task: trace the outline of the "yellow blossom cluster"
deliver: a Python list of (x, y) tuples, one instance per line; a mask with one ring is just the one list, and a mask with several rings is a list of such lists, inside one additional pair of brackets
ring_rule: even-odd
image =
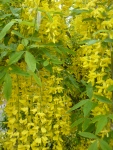
[[(67, 2), (55, 1), (56, 0), (49, 2), (45, 0), (44, 1), (34, 0), (35, 1), (27, 0), (27, 1), (25, 0), (22, 5), (23, 6), (22, 13), (22, 19), (25, 20), (29, 21), (33, 24), (30, 26), (26, 27), (26, 25), (21, 25), (21, 32), (26, 36), (25, 32), (29, 33), (26, 35), (29, 35), (33, 34), (36, 29), (38, 31), (37, 36), (39, 36), (44, 43), (53, 42), (53, 43), (57, 42), (62, 39), (63, 39), (64, 34), (66, 31), (66, 25), (65, 18), (62, 17), (63, 14), (64, 16), (64, 11), (60, 8), (65, 6), (69, 8), (69, 5), (64, 4)], [(69, 2), (71, 6), (72, 2)], [(68, 13), (67, 16), (69, 15)]]
[[(82, 10), (86, 10), (74, 18), (74, 16), (72, 20), (72, 24), (71, 24), (75, 30), (75, 32), (79, 33), (81, 36), (81, 40), (83, 43), (81, 41), (80, 45), (79, 49), (75, 52), (77, 57), (72, 59), (73, 65), (70, 67), (73, 72), (74, 73), (77, 80), (77, 81), (84, 80), (88, 83), (91, 82), (94, 88), (94, 94), (104, 96), (111, 100), (112, 94), (111, 92), (107, 91), (107, 88), (111, 85), (113, 85), (113, 81), (111, 78), (111, 55), (110, 46), (103, 42), (107, 38), (112, 38), (113, 36), (113, 32), (111, 31), (113, 28), (112, 14), (112, 10), (107, 11), (107, 6), (108, 6), (107, 2), (105, 5), (101, 5), (101, 3), (105, 2), (104, 0), (100, 2), (101, 1), (93, 0), (89, 0), (85, 3), (82, 1), (77, 2), (75, 6), (75, 9), (79, 8)], [(92, 111), (92, 115), (94, 116), (108, 114), (111, 112), (111, 107), (107, 104), (100, 102), (98, 102), (98, 106), (95, 107)], [(104, 128), (101, 132), (101, 137), (104, 137), (104, 135), (107, 135), (110, 130), (110, 126), (108, 124), (108, 129)], [(92, 100), (94, 101), (98, 101), (93, 97)], [(104, 30), (109, 30), (110, 32), (109, 33)], [(109, 19), (107, 19), (107, 16), (109, 16)], [(96, 32), (100, 30), (102, 31), (98, 32)], [(93, 39), (92, 41), (90, 40)]]
[[(75, 69), (76, 71), (78, 67), (78, 71), (74, 72), (77, 79), (77, 80), (84, 79), (88, 82), (91, 82), (93, 86), (95, 86), (97, 90), (96, 89), (96, 93), (103, 95), (105, 95), (109, 98), (111, 98), (111, 93), (106, 91), (107, 87), (112, 84), (113, 81), (109, 78), (111, 77), (110, 72), (110, 68), (111, 60), (110, 58), (111, 54), (110, 49), (105, 46), (102, 45), (101, 42), (96, 41), (98, 42), (92, 45), (81, 45), (79, 49), (77, 51), (77, 59), (76, 61), (73, 57), (73, 64), (75, 67), (74, 71)], [(82, 38), (83, 40), (91, 38), (93, 33), (94, 33), (100, 29), (100, 30), (104, 29), (105, 25), (104, 27), (103, 25), (105, 21), (100, 19), (96, 18), (98, 20), (93, 20), (93, 18), (95, 18), (95, 16), (97, 17), (96, 11), (97, 13), (97, 8), (95, 8), (91, 14), (89, 13), (85, 13), (81, 14), (73, 20), (72, 26), (73, 25), (75, 24), (75, 31), (79, 32), (83, 37)], [(97, 38), (105, 39), (107, 35), (107, 33), (105, 36), (105, 33), (100, 33), (97, 35)], [(88, 21), (82, 21), (89, 16), (92, 20), (87, 22)], [(91, 1), (87, 4), (93, 3), (96, 4), (96, 1)], [(98, 12), (99, 12), (101, 16), (102, 14), (99, 7), (98, 10), (99, 8)], [(108, 27), (109, 25), (109, 19), (106, 24)], [(102, 11), (106, 10), (104, 9), (106, 8), (102, 8)], [(87, 6), (83, 8), (87, 8)], [(105, 19), (104, 15), (103, 18)], [(97, 26), (100, 25), (100, 27)]]
[[(12, 75), (13, 85), (12, 93), (12, 97), (10, 99), (7, 103), (5, 110), (7, 114), (8, 119), (7, 124), (8, 129), (7, 134), (7, 138), (3, 145), (5, 149), (9, 150), (13, 149), (18, 150), (26, 150), (33, 149), (33, 150), (37, 149), (44, 150), (52, 148), (54, 150), (62, 150), (63, 148), (63, 142), (62, 136), (65, 135), (65, 136), (70, 134), (70, 118), (69, 114), (66, 113), (69, 108), (71, 105), (70, 98), (65, 95), (62, 85), (62, 80), (63, 80), (60, 76), (61, 69), (57, 67), (54, 67), (53, 70), (54, 74), (50, 75), (47, 71), (44, 70), (39, 72), (42, 80), (42, 88), (37, 85), (32, 77), (27, 77), (27, 78), (20, 76), (16, 75)], [(18, 65), (24, 69), (26, 68), (26, 64), (22, 62)]]
[[(52, 65), (52, 73), (50, 73), (44, 69), (40, 69), (36, 75), (41, 77), (42, 83), (42, 87), (39, 87), (31, 76), (22, 76), (14, 74), (11, 74), (12, 82), (12, 95), (7, 104), (5, 110), (8, 119), (6, 123), (7, 127), (6, 137), (3, 143), (3, 148), (7, 150), (12, 150), (10, 149), (19, 150), (28, 150), (32, 149), (35, 150), (45, 150), (50, 149), (57, 150), (64, 150), (65, 145), (63, 137), (70, 135), (70, 114), (67, 113), (67, 111), (71, 106), (72, 104), (70, 99), (67, 95), (65, 91), (62, 83), (63, 79), (61, 73), (62, 75), (62, 68), (56, 67), (56, 65)], [(16, 32), (22, 35), (22, 37), (28, 38), (29, 37), (35, 36), (35, 38), (40, 38), (41, 40), (40, 42), (36, 41), (36, 44), (45, 44), (51, 42), (55, 43), (63, 39), (65, 35), (63, 34), (67, 31), (67, 26), (65, 20), (62, 16), (66, 8), (71, 6), (72, 2), (64, 1), (57, 1), (55, 0), (50, 2), (46, 0), (33, 0), (35, 1), (30, 0), (26, 0), (20, 3), (21, 7), (20, 22), (12, 27)], [(8, 45), (15, 43), (16, 47), (15, 51), (19, 54), (20, 51), (25, 51), (27, 46), (27, 45), (22, 42), (20, 37), (12, 31), (10, 35), (11, 35), (9, 40)], [(16, 65), (20, 67), (23, 71), (28, 71), (26, 64), (22, 58)], [(15, 1), (12, 7), (16, 5)], [(68, 15), (68, 10), (67, 13), (65, 17), (69, 16)], [(31, 40), (28, 44), (32, 44)], [(43, 60), (46, 57), (43, 55)], [(17, 43), (17, 37), (19, 41)], [(64, 8), (64, 10), (60, 8)], [(8, 61), (5, 62), (8, 63)]]
[[(4, 150), (67, 150), (66, 138), (71, 137), (70, 143), (75, 139), (72, 150), (86, 150), (93, 140), (88, 140), (84, 138), (75, 136), (76, 134), (72, 137), (73, 132), (78, 132), (80, 127), (82, 131), (83, 126), (77, 127), (75, 131), (71, 131), (70, 126), (71, 118), (69, 113), (66, 113), (72, 105), (72, 101), (80, 100), (89, 97), (86, 91), (81, 94), (82, 88), (78, 91), (73, 87), (84, 81), (91, 84), (93, 87), (93, 94), (104, 96), (111, 100), (112, 93), (106, 89), (111, 85), (113, 85), (113, 81), (111, 78), (111, 54), (110, 50), (112, 46), (109, 42), (109, 38), (113, 39), (113, 10), (111, 9), (109, 4), (111, 1), (106, 2), (106, 0), (25, 0), (21, 2), (21, 12), (19, 22), (11, 27), (11, 30), (14, 29), (10, 34), (8, 42), (3, 42), (11, 48), (15, 46), (8, 56), (5, 60), (8, 74), (11, 74), (12, 82), (12, 93), (11, 97), (7, 103), (5, 110), (8, 119), (6, 123), (7, 129), (5, 141), (2, 142)], [(85, 118), (86, 122), (96, 116), (101, 115), (108, 115), (111, 110), (110, 105), (100, 102), (93, 95), (90, 100), (99, 104), (93, 109), (92, 109), (90, 114), (92, 118)], [(12, 68), (17, 66), (28, 73), (27, 76), (21, 76), (16, 74), (12, 74)], [(109, 123), (97, 136), (101, 138), (109, 137), (110, 125)], [(31, 73), (35, 73), (36, 77), (41, 79), (42, 86), (37, 85)], [(75, 121), (83, 116), (81, 109), (77, 109), (78, 114), (74, 117)], [(72, 55), (68, 50), (74, 50), (77, 55)], [(33, 60), (33, 70), (29, 61), (28, 63), (29, 58)], [(64, 51), (68, 51), (63, 53), (63, 45), (59, 48), (62, 43), (64, 44)], [(66, 64), (65, 59), (70, 59), (70, 62)], [(69, 89), (70, 82), (74, 84)], [(67, 90), (64, 84), (65, 80), (67, 85)], [(51, 71), (49, 72), (46, 70), (50, 67)], [(15, 0), (12, 6), (16, 5)], [(61, 65), (58, 68), (57, 64), (61, 64)], [(68, 55), (62, 57), (65, 53)], [(112, 145), (112, 139), (109, 144)], [(16, 56), (13, 61), (11, 59)], [(61, 59), (65, 63), (62, 64)], [(72, 74), (74, 78), (70, 78)], [(3, 95), (1, 91), (0, 96)], [(63, 79), (64, 76), (67, 80)], [(51, 47), (47, 45), (53, 45)], [(69, 49), (65, 49), (67, 46)], [(75, 100), (72, 100), (74, 96)], [(72, 80), (76, 78), (76, 80)]]

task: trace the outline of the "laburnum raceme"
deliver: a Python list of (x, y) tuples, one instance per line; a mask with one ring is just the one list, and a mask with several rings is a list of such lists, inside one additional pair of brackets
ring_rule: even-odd
[[(72, 149), (75, 150), (82, 149), (86, 150), (90, 144), (94, 142), (94, 140), (88, 140), (81, 137), (78, 138), (78, 127), (73, 131), (70, 131), (70, 114), (66, 113), (72, 105), (72, 101), (73, 97), (79, 100), (84, 98), (86, 99), (88, 95), (84, 92), (80, 93), (83, 88), (83, 86), (79, 92), (74, 88), (68, 88), (69, 83), (67, 82), (67, 88), (65, 88), (64, 83), (72, 74), (76, 79), (77, 83), (84, 82), (93, 86), (93, 94), (100, 95), (105, 97), (111, 100), (112, 93), (106, 89), (113, 84), (111, 77), (110, 66), (111, 68), (111, 55), (110, 48), (113, 46), (106, 42), (106, 38), (113, 38), (113, 21), (112, 16), (113, 12), (112, 8), (111, 1), (85, 0), (64, 0), (53, 0), (49, 1), (45, 0), (25, 0), (18, 4), (21, 9), (21, 13), (16, 17), (18, 23), (15, 23), (8, 34), (10, 38), (4, 42), (12, 49), (11, 45), (14, 44), (14, 51), (19, 52), (23, 51), (23, 55), (21, 59), (10, 67), (8, 65), (12, 81), (12, 93), (11, 97), (7, 103), (5, 110), (8, 119), (6, 123), (8, 129), (6, 133), (7, 136), (3, 144), (4, 149), (8, 150), (12, 149), (17, 150), (25, 150), (34, 149), (44, 150), (48, 149), (59, 150), (63, 150), (67, 149), (67, 144), (65, 139), (73, 136), (73, 132), (77, 133), (74, 137), (76, 140)], [(98, 104), (91, 110), (90, 119), (99, 115), (107, 115), (110, 113), (111, 109), (109, 104), (98, 102), (96, 98), (93, 95), (91, 101)], [(24, 59), (27, 52), (33, 55), (37, 62), (36, 64), (35, 75), (41, 79), (42, 86), (37, 85)], [(109, 137), (110, 125), (108, 122), (101, 132), (97, 134), (100, 138)], [(73, 57), (68, 51), (68, 59), (64, 54), (63, 49), (59, 50), (58, 47), (61, 43), (76, 53)], [(23, 76), (18, 75), (11, 72), (13, 65), (19, 67), (26, 72)], [(81, 119), (83, 115), (80, 109), (75, 112), (74, 120)], [(18, 2), (12, 2), (12, 7), (17, 7)], [(8, 64), (8, 60), (7, 57), (3, 64)], [(11, 12), (11, 7), (10, 8), (7, 13)], [(66, 60), (64, 64), (60, 62)], [(73, 82), (73, 78), (71, 78), (71, 82)], [(112, 141), (108, 145), (112, 145)], [(12, 15), (14, 18), (15, 14)], [(69, 95), (72, 99), (70, 100)], [(87, 116), (85, 119), (88, 120)], [(1, 5), (0, 6), (3, 9)]]
[[(70, 66), (70, 70), (74, 73), (77, 80), (79, 82), (82, 80), (86, 81), (87, 83), (91, 83), (94, 88), (93, 87), (94, 93), (94, 94), (104, 96), (109, 99), (111, 100), (112, 94), (111, 92), (107, 90), (108, 87), (113, 84), (113, 82), (111, 78), (111, 73), (110, 69), (111, 63), (111, 55), (110, 46), (103, 42), (106, 38), (111, 38), (113, 37), (113, 33), (111, 30), (113, 29), (112, 16), (112, 9), (108, 10), (109, 2), (104, 1), (91, 0), (93, 1), (88, 0), (90, 1), (83, 1), (76, 1), (75, 5), (74, 6), (75, 9), (80, 9), (82, 13), (81, 13), (75, 17), (73, 16), (71, 23), (71, 25), (74, 29), (75, 32), (80, 34), (81, 38), (80, 39), (80, 45), (76, 52), (76, 58), (72, 58), (72, 66)], [(111, 106), (108, 104), (100, 102), (98, 102), (98, 105), (91, 111), (91, 115), (95, 116), (109, 114), (111, 111)], [(105, 136), (109, 137), (110, 125), (108, 122), (108, 126), (105, 127), (99, 134), (99, 136), (103, 137)], [(96, 102), (97, 101), (94, 96), (93, 98), (92, 96), (92, 101)], [(111, 32), (106, 32), (106, 30), (108, 30)], [(91, 42), (90, 39), (94, 39)], [(71, 34), (73, 37), (73, 32)], [(104, 4), (105, 2), (105, 5), (101, 5)]]
[[(33, 77), (31, 77), (29, 68), (23, 58), (13, 65), (18, 67), (26, 72), (23, 76), (16, 74), (12, 73), (12, 68), (8, 69), (12, 79), (12, 92), (11, 97), (7, 103), (5, 110), (8, 118), (6, 124), (8, 129), (6, 133), (7, 137), (3, 143), (3, 148), (8, 150), (13, 149), (21, 150), (31, 149), (36, 150), (38, 149), (43, 150), (50, 149), (57, 150), (55, 149), (62, 150), (65, 146), (63, 136), (67, 136), (70, 135), (70, 114), (65, 112), (70, 108), (72, 104), (70, 99), (64, 89), (63, 84), (62, 72), (63, 68), (59, 65), (50, 63), (51, 67), (51, 72), (49, 72), (43, 67), (36, 69), (36, 75), (40, 77), (42, 82), (42, 86), (41, 87), (35, 82)], [(43, 47), (44, 44), (53, 43), (53, 44), (62, 40), (65, 36), (67, 28), (66, 22), (64, 17), (61, 17), (66, 10), (66, 18), (68, 15), (68, 9), (72, 4), (72, 2), (56, 1), (52, 1), (50, 2), (45, 0), (43, 1), (34, 0), (34, 1), (29, 0), (25, 1), (21, 2), (21, 10), (20, 19), (18, 24), (16, 24), (11, 28), (15, 31), (10, 32), (10, 38), (8, 41), (7, 45), (16, 44), (15, 51), (18, 52), (24, 51), (24, 54), (31, 49), (27, 46), (28, 44), (36, 47), (37, 48)], [(46, 58), (49, 62), (50, 59), (47, 54), (39, 55), (43, 62)], [(53, 47), (48, 47), (52, 54), (57, 54)], [(19, 32), (21, 36), (18, 37), (18, 43), (15, 34)], [(37, 54), (37, 52), (32, 50), (33, 55)], [(5, 65), (7, 65), (10, 59), (7, 59)], [(16, 2), (11, 6), (16, 7)], [(31, 41), (26, 40), (31, 36)], [(40, 61), (40, 59), (37, 63), (37, 67)], [(35, 35), (35, 40), (32, 39)], [(21, 39), (23, 37), (26, 39)]]
[[(63, 69), (57, 68), (59, 67), (54, 67), (53, 70), (53, 75), (49, 75), (51, 74), (45, 70), (40, 71), (40, 75), (42, 80), (42, 88), (37, 85), (32, 77), (27, 77), (27, 78), (20, 76), (16, 75), (12, 75), (13, 83), (12, 97), (11, 98), (8, 102), (6, 107), (5, 110), (7, 114), (8, 119), (7, 124), (8, 129), (7, 134), (7, 138), (3, 145), (5, 149), (40, 149), (50, 149), (52, 146), (52, 149), (63, 149), (64, 146), (62, 136), (64, 135), (66, 136), (70, 134), (70, 116), (66, 112), (69, 108), (71, 106), (71, 102), (69, 97), (65, 95), (64, 90), (62, 86), (62, 81), (63, 79), (60, 74), (62, 70)], [(25, 69), (26, 65), (24, 62), (20, 62), (20, 67)]]

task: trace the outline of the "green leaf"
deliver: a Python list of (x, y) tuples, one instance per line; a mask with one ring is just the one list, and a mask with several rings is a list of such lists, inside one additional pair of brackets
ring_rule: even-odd
[(104, 115), (97, 115), (99, 116), (94, 116), (96, 117), (92, 118), (92, 123), (94, 123), (98, 121), (103, 118)]
[(74, 8), (72, 11), (72, 14), (74, 14), (78, 15), (85, 12), (89, 12), (89, 10), (82, 9), (78, 9)]
[[(4, 1), (2, 1), (3, 4), (9, 4), (10, 3), (10, 0), (4, 0)], [(0, 2), (1, 2), (1, 1)]]
[(76, 109), (77, 109), (82, 106), (86, 104), (89, 100), (90, 99), (85, 99), (87, 100), (82, 100), (78, 103), (73, 106), (68, 112), (70, 112)]
[(0, 70), (0, 85), (3, 85), (5, 74), (6, 76), (7, 67), (3, 67), (3, 69), (1, 65)]
[(3, 88), (3, 92), (6, 99), (8, 100), (10, 98), (12, 89), (12, 81), (10, 75), (7, 73), (5, 76)]
[(51, 62), (54, 64), (63, 64), (63, 62), (58, 59), (51, 59)]
[(83, 21), (96, 21), (96, 19), (94, 18), (89, 17), (82, 20)]
[(90, 45), (92, 45), (98, 42), (99, 42), (99, 40), (91, 39), (87, 39), (82, 41), (78, 44), (85, 44), (89, 46)]
[(107, 89), (107, 91), (111, 91), (109, 92), (113, 91), (113, 85), (110, 85)]
[(0, 70), (0, 79), (4, 77), (6, 73), (4, 70)]
[(105, 116), (101, 117), (101, 118), (97, 123), (97, 127), (96, 125), (97, 129), (96, 127), (96, 133), (94, 134), (98, 134), (101, 130), (102, 131), (103, 128), (107, 125), (108, 121), (107, 116)]
[(48, 64), (50, 65), (45, 66), (46, 69), (51, 73), (52, 73), (52, 65)]
[(46, 14), (48, 17), (50, 22), (54, 21), (53, 20), (53, 19), (50, 13), (48, 12), (46, 12)]
[(100, 41), (98, 40), (92, 40), (94, 39), (87, 41), (86, 43), (87, 45), (91, 45), (96, 43)]
[(22, 39), (22, 42), (21, 43), (25, 46), (27, 46), (29, 42), (27, 39)]
[(9, 58), (9, 60), (8, 64), (10, 65), (16, 63), (21, 57), (24, 52), (25, 51), (18, 51), (20, 52), (16, 52), (10, 56), (12, 57)]
[(49, 61), (47, 60), (43, 62), (43, 66), (48, 66), (49, 65)]
[(12, 73), (19, 75), (25, 76), (27, 77), (31, 76), (25, 71), (21, 70), (22, 69), (16, 66), (11, 66), (12, 69), (11, 72)]
[(8, 51), (5, 51), (1, 52), (1, 58), (5, 57), (7, 55)]
[(4, 27), (0, 33), (0, 40), (2, 40), (9, 30), (14, 24), (15, 22), (16, 21), (12, 21), (10, 22)]
[(62, 51), (59, 49), (55, 47), (54, 50), (60, 54), (62, 54)]
[(0, 85), (3, 85), (4, 81), (4, 77), (6, 76), (3, 76), (0, 80)]
[(30, 73), (33, 77), (38, 85), (41, 87), (42, 85), (41, 79), (38, 77), (38, 75), (33, 72), (30, 72)]
[(98, 145), (96, 140), (95, 142), (94, 142), (89, 146), (88, 150), (98, 150)]
[(30, 52), (26, 51), (25, 56), (25, 62), (27, 63), (29, 70), (31, 70), (33, 73), (36, 69), (36, 59), (35, 58)]
[(24, 20), (19, 22), (20, 24), (32, 27), (34, 26), (34, 22), (26, 21)]
[(88, 132), (81, 132), (78, 134), (86, 138), (97, 139), (97, 136), (92, 133)]
[(103, 40), (103, 42), (112, 43), (113, 43), (113, 39), (107, 38)]
[(28, 37), (27, 40), (32, 41), (41, 42), (41, 39), (37, 37)]
[(17, 17), (19, 16), (18, 12), (22, 9), (21, 8), (17, 8), (10, 6), (10, 9), (13, 15)]
[(81, 80), (81, 83), (85, 86), (87, 87), (87, 83), (83, 80)]
[(38, 45), (34, 44), (27, 46), (27, 49), (38, 48)]
[(97, 103), (91, 101), (87, 101), (87, 104), (86, 102), (83, 108), (84, 117), (85, 117), (89, 114), (91, 110), (97, 106)]
[(99, 33), (109, 33), (109, 30), (98, 30), (98, 31), (93, 33), (93, 37), (94, 36)]
[(22, 21), (22, 19), (15, 19), (13, 20), (19, 23), (23, 22)]
[(82, 126), (83, 130), (85, 131), (89, 126), (91, 122), (92, 121), (88, 118), (87, 117), (84, 121), (83, 125)]
[(84, 118), (81, 118), (77, 120), (73, 123), (72, 122), (71, 128), (72, 128), (80, 124), (84, 121)]
[(112, 150), (110, 146), (109, 146), (107, 142), (101, 139), (100, 142), (100, 146), (102, 150)]
[(93, 95), (93, 88), (91, 82), (87, 84), (89, 85), (86, 86), (86, 90), (87, 96), (91, 99)]
[(55, 57), (55, 56), (50, 53), (46, 48), (43, 48), (41, 49), (46, 56), (52, 59)]
[(108, 117), (113, 120), (113, 114), (109, 114)]
[(11, 33), (15, 34), (16, 35), (21, 38), (25, 38), (24, 37), (20, 32), (14, 30), (13, 29)]
[(5, 15), (1, 15), (0, 18), (5, 19), (3, 18), (9, 17), (13, 14), (3, 14)]
[(0, 66), (0, 71), (3, 71), (6, 67), (7, 66)]
[(107, 98), (103, 96), (98, 95), (94, 95), (95, 98), (101, 102), (111, 104), (112, 102)]
[(75, 52), (70, 49), (66, 48), (62, 46), (58, 46), (58, 48), (63, 52), (61, 53), (65, 53), (66, 55), (66, 53), (75, 55)]
[(74, 87), (78, 89), (80, 91), (79, 85), (76, 81), (76, 80), (73, 76), (69, 75), (69, 79), (71, 83), (72, 83)]

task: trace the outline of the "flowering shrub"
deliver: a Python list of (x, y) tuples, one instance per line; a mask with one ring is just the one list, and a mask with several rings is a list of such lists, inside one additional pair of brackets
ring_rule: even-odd
[[(12, 76), (13, 80), (12, 95), (11, 99), (8, 102), (5, 110), (6, 110), (7, 115), (8, 119), (7, 128), (8, 126), (7, 137), (9, 139), (4, 142), (4, 148), (7, 149), (38, 149), (36, 148), (43, 149), (62, 149), (63, 147), (63, 143), (62, 136), (65, 135), (69, 135), (70, 131), (70, 122), (69, 115), (65, 112), (70, 108), (71, 104), (69, 97), (66, 96), (62, 87), (62, 79), (60, 76), (61, 69), (57, 67), (53, 68), (54, 75), (51, 75), (45, 70), (40, 71), (40, 75), (42, 79), (42, 87), (37, 86), (37, 85), (32, 77), (27, 77), (27, 78), (16, 75)], [(26, 65), (23, 63), (18, 64), (22, 67)]]
[[(105, 145), (107, 149), (111, 149), (110, 146), (112, 134), (111, 125), (112, 127), (112, 106), (110, 105), (112, 100), (112, 85), (113, 83), (111, 74), (112, 66), (112, 29), (113, 27), (111, 22), (112, 18), (112, 5), (110, 2), (102, 1), (100, 2), (95, 0), (93, 1), (89, 1), (86, 3), (81, 2), (75, 6), (72, 12), (73, 16), (72, 23), (72, 27), (74, 28), (75, 32), (80, 34), (80, 39), (79, 41), (80, 45), (76, 52), (77, 58), (78, 59), (72, 58), (72, 65), (70, 67), (78, 82), (82, 82), (84, 84), (86, 91), (81, 97), (83, 99), (88, 99), (81, 101), (70, 110), (74, 110), (80, 107), (83, 112), (83, 117), (80, 113), (80, 119), (72, 124), (72, 128), (76, 126), (81, 125), (80, 129), (77, 128), (77, 132), (82, 131), (80, 135), (87, 138), (95, 138), (94, 143), (91, 139), (91, 145), (88, 149), (98, 149), (100, 146), (103, 150)], [(77, 16), (75, 17), (75, 13)], [(86, 147), (83, 149), (87, 149)], [(93, 136), (96, 135), (97, 137)], [(101, 140), (97, 139), (100, 138)], [(73, 32), (72, 35), (73, 37)], [(79, 147), (80, 149), (80, 144)]]
[[(59, 44), (59, 36), (63, 37), (66, 29), (66, 25), (65, 21), (61, 15), (61, 11), (59, 7), (60, 4), (57, 2), (51, 3), (45, 2), (37, 2), (25, 1), (21, 3), (20, 8), (17, 8), (17, 3), (12, 3), (7, 6), (4, 2), (2, 6), (8, 8), (5, 13), (11, 12), (12, 20), (5, 26), (1, 32), (1, 36), (2, 46), (5, 46), (6, 52), (1, 47), (1, 57), (2, 61), (1, 72), (2, 70), (1, 79), (1, 83), (4, 83), (2, 97), (4, 92), (5, 99), (9, 100), (5, 109), (8, 118), (6, 123), (7, 127), (6, 138), (2, 140), (2, 144), (4, 149), (42, 149), (63, 149), (64, 145), (63, 136), (70, 135), (70, 115), (66, 112), (72, 104), (71, 100), (64, 89), (63, 84), (63, 77), (62, 79), (63, 70), (62, 66), (63, 61), (61, 57), (70, 50), (64, 48), (65, 52), (63, 52), (59, 47), (63, 44)], [(7, 20), (2, 17), (2, 21), (7, 21)], [(11, 37), (7, 40), (7, 36)], [(58, 21), (60, 19), (61, 23)], [(58, 44), (53, 44), (57, 42)]]
[(112, 50), (113, 34), (112, 2), (103, 0), (102, 1), (92, 0), (85, 1), (75, 0), (56, 1), (52, 0), (31, 0), (17, 1), (5, 0), (0, 4), (1, 12), (0, 52), (1, 54), (0, 58), (1, 64), (0, 68), (1, 102), (5, 99), (7, 100), (5, 111), (7, 118), (5, 123), (7, 130), (5, 134), (1, 136), (1, 143), (2, 148), (8, 150), (12, 149), (17, 150), (27, 150), (34, 149), (44, 150), (48, 149), (57, 150), (77, 150), (79, 149), (90, 150), (94, 149), (111, 150), (113, 133), (112, 128), (113, 124), (112, 123), (113, 117), (112, 113), (113, 85), (113, 54)]

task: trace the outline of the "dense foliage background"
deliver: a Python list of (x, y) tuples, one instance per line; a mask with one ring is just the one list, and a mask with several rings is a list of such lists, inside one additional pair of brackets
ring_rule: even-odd
[(113, 146), (113, 47), (113, 2), (109, 0), (57, 0), (26, 0), (22, 1), (8, 0), (1, 0), (0, 9), (0, 90), (1, 88), (0, 99), (1, 106), (6, 105), (3, 113), (3, 109), (0, 110), (0, 148), (6, 150), (58, 150), (107, 150), (111, 150)]

